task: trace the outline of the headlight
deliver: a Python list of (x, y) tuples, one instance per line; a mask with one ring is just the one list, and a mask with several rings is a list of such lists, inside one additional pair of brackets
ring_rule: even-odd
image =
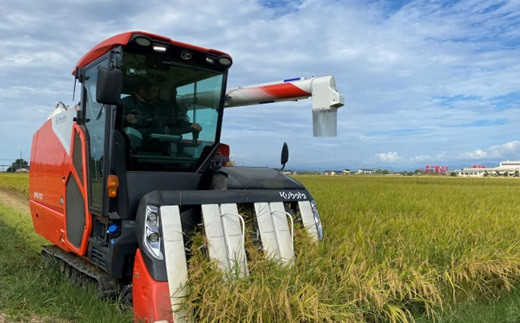
[(154, 206), (147, 205), (146, 209), (145, 218), (145, 227), (143, 240), (146, 248), (156, 259), (162, 260), (163, 256), (160, 247), (161, 238), (160, 233), (160, 218), (158, 214), (158, 208)]
[(321, 221), (317, 208), (316, 204), (314, 200), (313, 200), (311, 201), (310, 201), (314, 219), (316, 227), (319, 240), (323, 240), (324, 236), (323, 235), (323, 231)]

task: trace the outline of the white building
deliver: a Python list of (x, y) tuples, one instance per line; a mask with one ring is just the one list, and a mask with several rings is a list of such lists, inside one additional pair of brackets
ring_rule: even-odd
[(356, 172), (356, 174), (372, 174), (376, 171), (372, 169), (358, 169)]
[(473, 177), (483, 177), (487, 175), (490, 176), (505, 176), (506, 173), (509, 176), (513, 176), (516, 174), (520, 173), (520, 160), (518, 161), (505, 161), (501, 162), (499, 166), (492, 168), (465, 168), (458, 171), (458, 176)]

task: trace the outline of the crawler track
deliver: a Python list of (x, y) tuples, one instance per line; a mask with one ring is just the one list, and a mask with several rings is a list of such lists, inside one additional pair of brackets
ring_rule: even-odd
[(72, 278), (79, 286), (84, 285), (90, 281), (96, 283), (102, 296), (108, 298), (117, 297), (119, 293), (119, 284), (112, 276), (80, 257), (71, 253), (66, 252), (58, 247), (53, 245), (49, 246), (45, 246), (42, 250), (42, 257), (47, 261), (56, 260), (59, 262), (60, 271), (66, 276)]

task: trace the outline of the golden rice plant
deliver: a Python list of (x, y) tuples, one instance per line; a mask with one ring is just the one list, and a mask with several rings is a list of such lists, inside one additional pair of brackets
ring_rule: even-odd
[[(296, 259), (293, 266), (285, 267), (265, 258), (250, 238), (246, 239), (250, 276), (242, 278), (223, 276), (207, 258), (204, 248), (204, 237), (200, 233), (193, 238), (192, 253), (189, 265), (190, 277), (183, 305), (185, 310), (200, 321), (274, 322), (283, 321), (314, 322), (351, 322), (374, 321), (406, 322), (424, 314), (433, 319), (444, 309), (457, 306), (460, 301), (482, 297), (492, 298), (503, 290), (508, 290), (520, 285), (520, 204), (517, 197), (520, 181), (514, 178), (478, 179), (439, 177), (344, 176), (340, 177), (310, 176), (298, 176), (317, 200), (325, 232), (325, 240), (317, 244), (311, 242), (300, 226), (295, 229), (295, 247)], [(27, 176), (0, 174), (0, 187), (27, 192)]]
[(21, 194), (27, 197), (28, 193), (28, 173), (0, 173), (0, 189), (3, 189)]
[[(411, 321), (418, 315), (427, 315), (432, 318), (444, 308), (456, 305), (459, 300), (477, 297), (492, 297), (501, 290), (511, 288), (517, 284), (520, 277), (520, 225), (516, 218), (520, 211), (520, 204), (515, 201), (519, 183), (513, 179), (477, 179), (414, 177), (407, 178), (387, 177), (341, 177), (301, 176), (297, 178), (304, 183), (317, 200), (326, 234), (325, 241), (314, 245), (298, 227), (295, 248), (297, 257), (293, 267), (282, 267), (266, 259), (249, 241), (248, 248), (250, 274), (247, 278), (225, 279), (207, 259), (199, 247), (190, 261), (190, 280), (185, 308), (201, 321), (233, 321), (256, 322), (292, 321), (304, 322)], [(199, 236), (193, 246), (204, 245), (203, 237)]]

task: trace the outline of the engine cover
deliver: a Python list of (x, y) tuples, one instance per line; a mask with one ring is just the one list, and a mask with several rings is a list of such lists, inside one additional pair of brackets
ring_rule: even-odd
[(218, 189), (222, 190), (227, 189), (305, 189), (304, 186), (295, 180), (275, 170), (267, 168), (241, 167), (223, 167), (212, 177), (211, 189)]

